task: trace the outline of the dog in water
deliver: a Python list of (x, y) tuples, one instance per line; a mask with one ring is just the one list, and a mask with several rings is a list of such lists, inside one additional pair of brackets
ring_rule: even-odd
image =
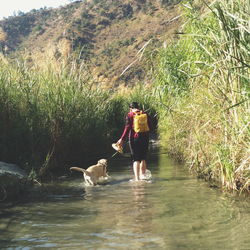
[(105, 159), (100, 159), (97, 163), (96, 165), (93, 165), (87, 168), (86, 170), (78, 167), (71, 167), (70, 170), (75, 170), (83, 173), (84, 178), (86, 183), (90, 184), (91, 185), (96, 185), (100, 177), (108, 177), (107, 172), (107, 160)]

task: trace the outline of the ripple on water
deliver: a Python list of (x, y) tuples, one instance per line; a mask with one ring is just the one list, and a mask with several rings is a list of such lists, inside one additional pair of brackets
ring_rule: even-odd
[(111, 178), (107, 184), (93, 187), (86, 187), (81, 179), (66, 183), (76, 190), (75, 194), (59, 192), (48, 196), (47, 200), (31, 204), (26, 204), (11, 208), (1, 219), (1, 237), (0, 241), (1, 247), (19, 249), (50, 248), (58, 249), (62, 248), (71, 249), (140, 249), (148, 248), (169, 249), (249, 249), (250, 241), (249, 236), (250, 212), (249, 203), (239, 198), (227, 196), (215, 189), (208, 188), (206, 184), (198, 180), (168, 159), (161, 158), (153, 169), (152, 162), (152, 182), (129, 182), (133, 175), (126, 167), (126, 171), (110, 172)]

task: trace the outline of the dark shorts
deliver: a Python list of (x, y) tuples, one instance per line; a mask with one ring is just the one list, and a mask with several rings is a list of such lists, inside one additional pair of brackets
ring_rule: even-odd
[(139, 161), (146, 160), (148, 151), (149, 140), (149, 136), (148, 133), (144, 134), (145, 133), (140, 133), (138, 137), (134, 138), (130, 138), (129, 141), (130, 149), (133, 162), (134, 161)]

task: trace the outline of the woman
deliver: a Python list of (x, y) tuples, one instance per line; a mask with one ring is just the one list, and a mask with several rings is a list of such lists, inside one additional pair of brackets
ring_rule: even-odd
[(129, 139), (130, 150), (133, 162), (133, 170), (135, 178), (135, 182), (143, 179), (143, 175), (145, 174), (146, 168), (146, 159), (148, 151), (149, 139), (150, 124), (148, 115), (144, 111), (140, 110), (139, 106), (137, 102), (132, 102), (129, 106), (130, 110), (127, 115), (126, 118), (125, 128), (121, 137), (116, 144), (121, 148), (127, 135)]

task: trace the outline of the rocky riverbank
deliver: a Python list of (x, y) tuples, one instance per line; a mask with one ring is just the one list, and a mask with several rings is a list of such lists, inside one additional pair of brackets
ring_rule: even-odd
[(27, 173), (18, 166), (17, 165), (4, 162), (0, 162), (0, 201), (3, 202), (3, 201), (18, 200), (19, 197), (31, 186), (31, 182), (28, 178), (28, 177)]

